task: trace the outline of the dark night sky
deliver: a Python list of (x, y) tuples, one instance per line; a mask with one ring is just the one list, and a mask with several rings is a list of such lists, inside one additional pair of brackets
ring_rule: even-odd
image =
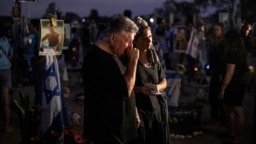
[[(91, 9), (98, 9), (99, 15), (102, 16), (112, 16), (115, 14), (121, 14), (125, 10), (123, 9), (128, 9), (132, 10), (133, 14), (133, 16), (144, 15), (152, 13), (154, 9), (158, 7), (162, 7), (163, 3), (166, 0), (38, 0), (38, 2), (36, 3), (26, 3), (22, 4), (22, 10), (23, 8), (22, 14), (23, 16), (31, 18), (38, 18), (42, 16), (50, 3), (55, 2), (60, 10), (65, 13), (66, 12), (73, 11), (71, 12), (77, 13), (81, 16), (88, 16), (90, 12)], [(0, 15), (5, 16), (11, 15), (10, 14), (12, 6), (14, 6), (14, 0), (0, 0)]]

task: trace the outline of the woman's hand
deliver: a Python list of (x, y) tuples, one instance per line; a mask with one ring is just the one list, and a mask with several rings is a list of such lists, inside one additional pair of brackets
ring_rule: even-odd
[(138, 112), (137, 106), (135, 109), (136, 119), (138, 129), (141, 124), (141, 120)]
[(149, 91), (150, 95), (156, 95), (157, 91), (158, 93), (157, 86), (155, 84), (149, 83), (145, 83), (145, 85), (149, 90), (150, 88), (150, 93)]
[(220, 90), (220, 92), (218, 96), (219, 100), (223, 100), (224, 96), (225, 90)]
[(142, 86), (141, 89), (141, 93), (145, 95), (149, 95), (147, 96), (152, 95), (152, 88), (151, 88), (147, 86)]

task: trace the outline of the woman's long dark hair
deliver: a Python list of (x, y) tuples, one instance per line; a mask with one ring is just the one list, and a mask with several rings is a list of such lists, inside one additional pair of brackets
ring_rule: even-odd
[[(225, 28), (224, 24), (220, 22), (217, 22), (213, 24), (210, 29), (206, 34), (206, 36), (207, 36), (210, 43), (211, 44), (213, 44), (217, 42), (218, 43), (222, 41), (224, 37), (225, 33)], [(219, 26), (221, 30), (221, 35), (218, 37), (217, 38), (214, 34), (214, 28), (215, 26)]]
[[(135, 39), (136, 39), (140, 36), (142, 35), (145, 30), (150, 30), (151, 32), (151, 29), (147, 22), (142, 18), (140, 17), (136, 17), (135, 20), (134, 20), (137, 25), (139, 29), (136, 35), (135, 34)], [(148, 49), (147, 52), (147, 56), (148, 60), (151, 64), (153, 67), (157, 66), (158, 62), (159, 64), (159, 59), (155, 50), (154, 46), (152, 45), (151, 49)], [(135, 43), (134, 46), (136, 46)]]
[(239, 32), (237, 30), (233, 29), (232, 29), (228, 31), (227, 31), (225, 35), (225, 46), (224, 55), (228, 54), (226, 53), (230, 53), (237, 52), (239, 55), (241, 59), (245, 54), (246, 56), (246, 50), (245, 46), (244, 41), (241, 36)]

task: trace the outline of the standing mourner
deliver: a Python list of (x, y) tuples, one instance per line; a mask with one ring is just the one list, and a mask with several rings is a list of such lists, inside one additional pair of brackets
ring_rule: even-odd
[(210, 108), (211, 123), (214, 124), (220, 124), (225, 121), (225, 117), (223, 108), (222, 103), (218, 98), (218, 93), (220, 89), (221, 83), (221, 74), (224, 68), (223, 65), (223, 52), (224, 50), (223, 43), (225, 31), (224, 26), (222, 23), (215, 23), (211, 28), (209, 33), (210, 33), (207, 38), (208, 52), (209, 54), (208, 59), (210, 67), (211, 73), (210, 81), (209, 86), (209, 102), (211, 109)]
[(32, 66), (33, 81), (34, 87), (35, 96), (34, 99), (34, 104), (37, 105), (42, 105), (43, 82), (43, 78), (44, 64), (45, 58), (41, 56), (39, 56), (39, 30), (40, 20), (38, 19), (31, 19), (28, 24), (28, 29), (30, 33), (31, 42), (27, 49), (27, 52), (25, 56), (27, 57)]
[(231, 30), (226, 33), (225, 37), (224, 48), (224, 56), (225, 70), (223, 76), (219, 97), (223, 101), (225, 113), (227, 121), (228, 131), (228, 139), (227, 139), (229, 143), (240, 143), (243, 137), (244, 127), (244, 117), (243, 100), (245, 93), (246, 89), (246, 85), (243, 85), (240, 79), (241, 75), (245, 72), (247, 68), (246, 63), (246, 49), (243, 40), (238, 32), (234, 30)]
[(241, 26), (241, 30), (240, 32), (242, 37), (244, 41), (247, 52), (248, 55), (249, 53), (255, 56), (255, 52), (254, 41), (252, 35), (253, 30), (252, 32), (252, 26), (248, 23), (244, 23), (242, 27)]
[(140, 144), (170, 144), (169, 133), (168, 118), (168, 114), (166, 96), (164, 95), (164, 91), (167, 86), (167, 82), (165, 76), (164, 70), (162, 67), (158, 57), (153, 46), (152, 39), (152, 32), (146, 21), (139, 17), (135, 20), (139, 28), (139, 30), (135, 37), (134, 42), (134, 46), (138, 48), (140, 53), (139, 60), (137, 67), (136, 81), (134, 90), (136, 95), (136, 103), (140, 116), (142, 123), (140, 128), (142, 133), (141, 134), (141, 140)]
[(198, 29), (197, 36), (199, 42), (198, 47), (198, 60), (200, 63), (201, 67), (200, 71), (204, 74), (205, 74), (205, 65), (206, 67), (208, 60), (207, 62), (208, 58), (206, 45), (206, 36), (205, 38), (206, 27), (204, 23), (202, 22), (198, 25)]
[[(92, 141), (95, 144), (132, 144), (137, 137), (137, 129), (140, 122), (137, 111), (135, 101), (135, 96), (133, 91), (135, 82), (137, 63), (139, 56), (139, 50), (133, 47), (133, 39), (138, 30), (138, 28), (132, 20), (126, 17), (121, 16), (119, 17), (115, 17), (109, 24), (106, 37), (96, 43), (92, 48), (90, 52), (86, 55), (83, 63), (82, 74), (84, 86), (85, 99), (84, 116), (84, 131), (85, 137)], [(123, 64), (119, 58), (119, 57), (125, 54), (128, 59), (127, 67)]]
[(154, 33), (152, 30), (153, 36), (154, 37), (155, 35), (155, 40), (158, 44), (158, 50), (155, 46), (156, 50), (156, 51), (162, 64), (164, 69), (167, 68), (165, 69), (170, 69), (171, 67), (169, 54), (168, 47), (168, 43), (167, 39), (168, 39), (167, 29), (165, 24), (163, 18), (158, 18), (161, 20), (158, 20), (158, 24), (156, 29)]
[(8, 133), (12, 131), (13, 127), (12, 129), (10, 125), (11, 112), (9, 106), (9, 89), (12, 85), (11, 72), (11, 66), (12, 64), (10, 60), (12, 56), (12, 50), (10, 46), (8, 38), (3, 34), (5, 34), (5, 30), (3, 26), (0, 26), (0, 99), (1, 97), (0, 103), (1, 101), (0, 105), (3, 111), (4, 128), (4, 132)]

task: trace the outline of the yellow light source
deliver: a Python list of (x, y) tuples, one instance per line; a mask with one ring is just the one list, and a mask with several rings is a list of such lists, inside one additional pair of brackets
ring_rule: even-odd
[(194, 71), (197, 72), (199, 70), (198, 67), (194, 67)]
[(249, 66), (249, 71), (250, 73), (254, 73), (254, 67), (253, 66)]

